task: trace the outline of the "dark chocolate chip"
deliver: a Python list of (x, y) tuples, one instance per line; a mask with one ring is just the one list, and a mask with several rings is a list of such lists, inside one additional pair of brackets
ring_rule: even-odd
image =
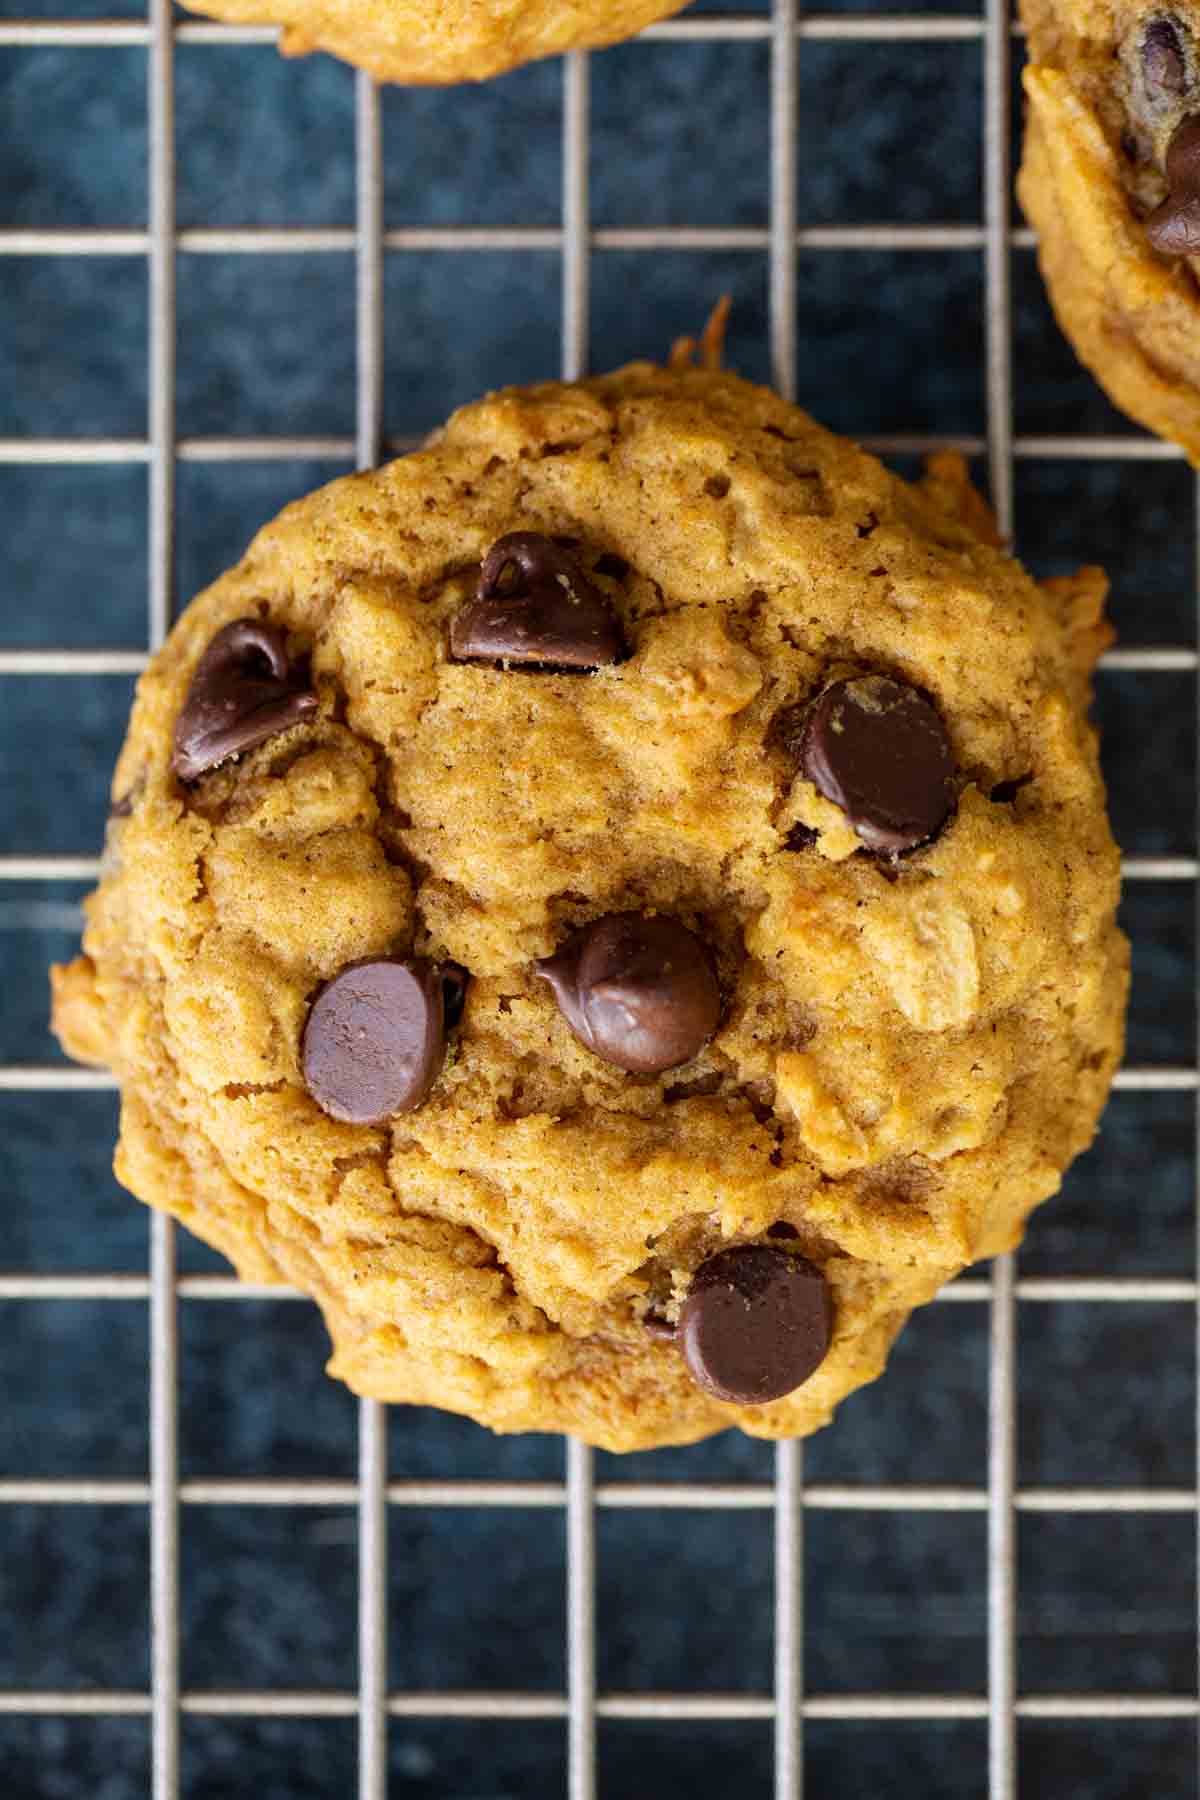
[(808, 710), (799, 749), (801, 771), (825, 797), (839, 807), (869, 850), (895, 854), (926, 842), (938, 832), (953, 806), (955, 764), (946, 729), (933, 705), (914, 688), (885, 676), (869, 676), (836, 683), (823, 691)]
[(1162, 17), (1150, 21), (1142, 38), (1140, 54), (1144, 78), (1148, 88), (1158, 94), (1177, 96), (1184, 94), (1187, 82), (1186, 62), (1177, 24), (1168, 18)]
[(350, 964), (321, 988), (309, 1012), (302, 1039), (302, 1069), (306, 1088), (323, 1111), (341, 1121), (371, 1125), (397, 1113), (413, 1111), (425, 1099), (441, 1068), (445, 1049), (447, 991), (460, 994), (466, 978), (456, 964), (442, 967), (420, 960), (385, 958)]
[(288, 658), (285, 635), (278, 626), (247, 617), (227, 625), (213, 638), (199, 661), (175, 727), (172, 767), (181, 780), (191, 781), (231, 757), (244, 753), (315, 712), (318, 700)]
[(536, 964), (537, 973), (550, 983), (560, 1008), (575, 1035), (598, 1056), (632, 1073), (657, 1073), (693, 1059), (716, 1031), (720, 1014), (720, 993), (711, 954), (698, 937), (673, 918), (631, 912), (606, 916), (573, 934), (555, 955)]
[(786, 1221), (777, 1221), (767, 1228), (767, 1236), (771, 1238), (793, 1240), (798, 1238), (799, 1234), (795, 1227)]
[(708, 1258), (696, 1272), (680, 1315), (679, 1334), (687, 1369), (698, 1386), (716, 1398), (743, 1405), (762, 1404), (793, 1392), (815, 1372), (827, 1353), (832, 1335), (833, 1311), (829, 1289), (822, 1271), (803, 1257), (764, 1245), (744, 1245), (723, 1250)]
[(498, 539), (483, 561), (475, 597), (460, 610), (450, 624), (450, 652), (456, 660), (526, 664), (556, 671), (587, 671), (617, 663), (625, 652), (620, 627), (604, 595), (585, 577), (571, 553), (539, 533), (515, 532)]
[(642, 1322), (647, 1335), (654, 1339), (673, 1342), (676, 1340), (678, 1328), (675, 1324), (658, 1313), (648, 1312), (643, 1317)]
[(816, 829), (798, 821), (789, 830), (785, 839), (784, 847), (787, 851), (798, 852), (811, 848), (818, 841), (819, 833)]
[(1149, 216), (1146, 222), (1147, 237), (1154, 248), (1167, 255), (1189, 255), (1200, 252), (1200, 114), (1184, 118), (1172, 137), (1167, 149), (1165, 167), (1169, 190), (1168, 196)]

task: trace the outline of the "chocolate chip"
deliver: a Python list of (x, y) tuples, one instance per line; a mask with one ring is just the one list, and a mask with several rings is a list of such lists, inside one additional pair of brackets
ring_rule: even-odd
[(451, 620), (450, 651), (456, 660), (525, 664), (555, 671), (586, 671), (617, 663), (625, 652), (620, 627), (605, 597), (585, 576), (570, 553), (539, 533), (515, 532), (498, 539), (483, 561), (475, 597)]
[(538, 975), (550, 983), (561, 1011), (576, 1036), (599, 1057), (633, 1073), (654, 1073), (680, 1065), (695, 1057), (718, 1028), (721, 996), (712, 959), (702, 940), (673, 918), (630, 912), (603, 917), (573, 934), (555, 955), (536, 964)]
[(302, 1069), (306, 1088), (323, 1111), (342, 1122), (374, 1124), (396, 1113), (413, 1111), (425, 1099), (443, 1064), (448, 993), (460, 997), (467, 978), (457, 965), (438, 966), (425, 961), (384, 958), (350, 964), (321, 988), (310, 1010), (302, 1038)]
[(677, 1336), (677, 1326), (659, 1313), (649, 1312), (643, 1316), (642, 1323), (647, 1335), (658, 1340), (674, 1342)]
[(1185, 90), (1187, 81), (1186, 63), (1177, 24), (1169, 19), (1162, 17), (1150, 21), (1142, 38), (1140, 51), (1143, 74), (1148, 88), (1164, 95), (1180, 96)]
[(1165, 169), (1169, 187), (1168, 196), (1149, 216), (1146, 222), (1147, 237), (1154, 248), (1167, 255), (1189, 255), (1200, 252), (1200, 115), (1194, 115), (1184, 119), (1172, 136), (1166, 154)]
[(787, 851), (798, 852), (809, 849), (818, 842), (819, 833), (816, 829), (798, 821), (789, 829), (783, 846)]
[(929, 841), (941, 827), (953, 806), (954, 758), (945, 728), (934, 706), (912, 687), (887, 677), (870, 676), (835, 683), (823, 691), (808, 709), (798, 751), (802, 773), (844, 813), (856, 833), (870, 850), (895, 854)]
[(798, 1238), (799, 1234), (795, 1227), (786, 1221), (777, 1221), (767, 1228), (766, 1234), (769, 1238), (794, 1240)]
[(181, 780), (189, 781), (290, 727), (317, 710), (317, 698), (288, 659), (284, 632), (277, 626), (246, 617), (231, 623), (216, 634), (199, 660), (175, 727), (172, 767)]
[(680, 1315), (679, 1334), (687, 1368), (697, 1385), (716, 1398), (740, 1404), (762, 1404), (791, 1393), (813, 1374), (829, 1350), (833, 1319), (831, 1296), (822, 1271), (803, 1257), (764, 1245), (744, 1245), (723, 1250), (708, 1258), (696, 1272)]

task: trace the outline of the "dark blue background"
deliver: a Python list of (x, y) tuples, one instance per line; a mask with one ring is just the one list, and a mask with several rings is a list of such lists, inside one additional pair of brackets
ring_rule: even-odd
[[(961, 251), (802, 254), (797, 317), (801, 399), (831, 425), (855, 432), (983, 433), (983, 256)], [(803, 222), (975, 222), (980, 218), (980, 42), (802, 44), (797, 165)], [(807, 1517), (807, 1676), (812, 1692), (985, 1690), (985, 1516), (816, 1511)], [(594, 60), (591, 183), (596, 226), (767, 224), (768, 48), (745, 44), (622, 46)], [(179, 261), (179, 427), (183, 436), (354, 432), (353, 258), (181, 254)], [(1021, 1306), (1019, 1481), (1191, 1487), (1195, 1471), (1193, 1317), (1187, 1305)], [(355, 1522), (350, 1510), (191, 1507), (183, 1511), (183, 1680), (188, 1687), (351, 1687), (355, 1680)], [(604, 1689), (770, 1690), (771, 1515), (606, 1510), (598, 1524), (598, 1677)], [(563, 1522), (555, 1511), (392, 1509), (391, 1680), (397, 1687), (564, 1688)], [(1020, 1689), (1194, 1693), (1195, 1527), (1189, 1515), (1062, 1518), (1020, 1517)], [(178, 48), (179, 225), (343, 225), (353, 223), (353, 76), (326, 58), (284, 64), (271, 49), (187, 44)], [(350, 1395), (323, 1378), (324, 1334), (307, 1304), (182, 1301), (181, 1457), (185, 1476), (354, 1476), (357, 1416)], [(147, 1519), (142, 1507), (0, 1509), (0, 1687), (143, 1687), (148, 1680)], [(146, 56), (135, 48), (0, 49), (0, 227), (143, 227), (147, 217)], [(147, 546), (143, 467), (0, 467), (0, 647), (143, 645)], [(145, 435), (147, 292), (142, 258), (0, 260), (0, 436)], [(148, 1310), (143, 1302), (0, 1302), (0, 1476), (146, 1476)], [(387, 258), (387, 431), (411, 436), (486, 387), (558, 372), (560, 269), (557, 253), (411, 253)], [(385, 94), (387, 225), (559, 223), (561, 68), (552, 62), (477, 89)], [(1038, 573), (1104, 560), (1114, 576), (1113, 612), (1125, 643), (1195, 644), (1193, 479), (1180, 461), (1017, 463), (1017, 547)], [(1020, 1257), (1024, 1274), (1190, 1275), (1193, 1259), (1193, 1097), (1124, 1094)], [(1, 1094), (0, 1270), (146, 1270), (148, 1222), (109, 1174), (115, 1107), (108, 1094)], [(912, 1322), (884, 1381), (852, 1399), (805, 1455), (812, 1480), (982, 1484), (986, 1449), (986, 1307), (937, 1305)], [(7, 853), (88, 853), (97, 845), (130, 679), (0, 680), (0, 836)], [(767, 375), (764, 253), (597, 253), (592, 257), (592, 366), (659, 352), (724, 290), (734, 294), (731, 360), (749, 375)], [(1129, 853), (1193, 852), (1193, 676), (1104, 674), (1099, 694), (1116, 825)], [(1022, 1796), (1030, 1800), (1180, 1799), (1195, 1793), (1193, 1727), (1186, 1721), (1022, 1725)], [(565, 1789), (560, 1723), (392, 1722), (395, 1800), (548, 1800)], [(353, 1723), (183, 1719), (187, 1800), (299, 1800), (353, 1791)], [(813, 1723), (807, 1733), (810, 1793), (984, 1800), (984, 1725)], [(604, 1797), (770, 1794), (770, 1726), (602, 1724), (600, 1778)], [(7, 1800), (134, 1800), (149, 1790), (145, 1720), (0, 1718), (0, 1787)], [(179, 470), (178, 588), (185, 597), (221, 570), (280, 503), (341, 471), (337, 462), (184, 463)], [(1136, 946), (1130, 1061), (1189, 1062), (1194, 1057), (1194, 918), (1190, 886), (1135, 884), (1123, 909)], [(43, 970), (74, 947), (79, 883), (0, 884), (0, 1061), (51, 1060)], [(1132, 432), (1079, 368), (1053, 326), (1029, 250), (1013, 252), (1017, 426), (1024, 434)], [(560, 1442), (501, 1439), (432, 1412), (396, 1410), (390, 1425), (394, 1475), (560, 1479)], [(770, 1480), (771, 1450), (732, 1434), (691, 1450), (598, 1461), (601, 1480)], [(181, 1238), (184, 1269), (217, 1269), (219, 1259)], [(67, 0), (8, 0), (21, 13), (65, 14)], [(112, 14), (114, 0), (74, 0), (75, 13)]]

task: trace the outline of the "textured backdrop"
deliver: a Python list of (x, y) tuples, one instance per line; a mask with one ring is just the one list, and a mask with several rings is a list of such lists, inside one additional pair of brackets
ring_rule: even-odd
[[(811, 251), (799, 258), (800, 399), (829, 424), (854, 432), (977, 434), (984, 430), (982, 253)], [(803, 44), (797, 154), (801, 222), (978, 222), (981, 43)], [(807, 1679), (812, 1691), (984, 1691), (986, 1515), (816, 1511), (807, 1516)], [(355, 358), (353, 257), (183, 255), (179, 258), (178, 421), (181, 435), (353, 435)], [(594, 225), (766, 225), (769, 50), (750, 43), (623, 46), (592, 60)], [(1191, 1486), (1195, 1474), (1193, 1316), (1187, 1304), (1020, 1307), (1019, 1482)], [(356, 1677), (355, 1519), (352, 1510), (186, 1507), (182, 1520), (183, 1683), (188, 1687), (353, 1687)], [(770, 1690), (771, 1514), (604, 1510), (598, 1521), (598, 1682), (606, 1689)], [(554, 1510), (391, 1511), (391, 1682), (398, 1687), (564, 1688), (563, 1521)], [(1020, 1689), (1194, 1692), (1195, 1524), (1187, 1514), (1069, 1517), (1020, 1518)], [(353, 76), (324, 57), (286, 65), (269, 49), (188, 44), (177, 49), (180, 226), (353, 224)], [(181, 1452), (184, 1476), (354, 1476), (355, 1403), (323, 1378), (324, 1332), (305, 1303), (183, 1302)], [(142, 1506), (0, 1508), (0, 1687), (144, 1687), (148, 1679), (147, 1516)], [(0, 647), (141, 647), (145, 634), (146, 472), (142, 466), (0, 466)], [(0, 48), (0, 227), (144, 227), (147, 212), (146, 53), (135, 48)], [(0, 438), (145, 435), (147, 286), (141, 257), (0, 259)], [(386, 425), (392, 436), (418, 434), (485, 387), (558, 373), (560, 265), (555, 251), (391, 254), (387, 258)], [(145, 1302), (0, 1301), (0, 1476), (146, 1477), (148, 1461)], [(477, 89), (385, 95), (386, 224), (558, 224), (562, 69), (550, 63)], [(1103, 560), (1114, 576), (1113, 616), (1126, 643), (1195, 644), (1193, 485), (1181, 462), (1018, 462), (1017, 548), (1038, 574)], [(1189, 1276), (1193, 1268), (1193, 1096), (1118, 1095), (1099, 1142), (1034, 1226), (1022, 1273)], [(116, 1106), (107, 1094), (1, 1094), (0, 1271), (146, 1270), (147, 1219), (108, 1172)], [(814, 1481), (979, 1484), (985, 1480), (987, 1308), (968, 1303), (929, 1309), (910, 1326), (883, 1381), (851, 1399), (805, 1457)], [(0, 854), (93, 852), (131, 680), (0, 679)], [(660, 352), (725, 290), (733, 294), (732, 362), (766, 377), (766, 255), (596, 252), (592, 260), (592, 366)], [(1099, 684), (1115, 825), (1129, 854), (1193, 854), (1193, 675), (1107, 674)], [(354, 1723), (185, 1718), (182, 1725), (186, 1800), (324, 1800), (353, 1791)], [(392, 1722), (395, 1800), (549, 1800), (565, 1791), (565, 1731), (560, 1723)], [(1181, 1800), (1194, 1794), (1193, 1724), (1022, 1724), (1022, 1800)], [(986, 1725), (811, 1723), (810, 1792), (916, 1800), (984, 1800)], [(770, 1724), (601, 1724), (603, 1800), (770, 1794)], [(0, 1718), (0, 1790), (7, 1800), (138, 1800), (149, 1791), (146, 1720)], [(348, 466), (329, 462), (190, 463), (180, 468), (177, 575), (184, 598), (228, 564), (278, 505)], [(1189, 884), (1140, 883), (1123, 908), (1136, 945), (1130, 1061), (1193, 1061), (1194, 915)], [(80, 885), (0, 883), (0, 1062), (56, 1060), (46, 1021), (45, 964), (73, 952)], [(1130, 433), (1057, 336), (1028, 250), (1013, 252), (1017, 431)], [(426, 1411), (395, 1411), (390, 1425), (393, 1475), (561, 1479), (560, 1442), (504, 1439)], [(730, 1435), (692, 1449), (597, 1461), (600, 1480), (770, 1480), (771, 1450)], [(3, 0), (9, 13), (114, 15), (118, 0)], [(218, 1269), (219, 1259), (181, 1238), (184, 1270)]]

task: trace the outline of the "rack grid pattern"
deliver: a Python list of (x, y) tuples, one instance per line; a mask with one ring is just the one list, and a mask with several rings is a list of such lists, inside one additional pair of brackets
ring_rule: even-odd
[[(0, 1480), (0, 1504), (148, 1506), (151, 1526), (152, 1651), (150, 1691), (0, 1691), (0, 1714), (148, 1714), (152, 1725), (153, 1800), (179, 1800), (179, 1721), (183, 1714), (358, 1719), (360, 1800), (385, 1800), (388, 1718), (565, 1719), (568, 1732), (569, 1800), (596, 1800), (595, 1736), (597, 1720), (773, 1720), (776, 1800), (801, 1800), (804, 1720), (988, 1720), (990, 1800), (1017, 1800), (1017, 1719), (1200, 1719), (1196, 1694), (1017, 1694), (1015, 1676), (1015, 1526), (1017, 1514), (1194, 1513), (1196, 1488), (1016, 1487), (1015, 1367), (1018, 1304), (1155, 1302), (1200, 1310), (1200, 1280), (1153, 1278), (1017, 1279), (1011, 1256), (945, 1289), (940, 1302), (990, 1308), (989, 1455), (986, 1486), (805, 1485), (801, 1445), (777, 1446), (774, 1483), (596, 1483), (589, 1449), (569, 1443), (565, 1481), (388, 1481), (384, 1408), (360, 1402), (357, 1480), (180, 1480), (177, 1441), (179, 1304), (297, 1296), (212, 1275), (177, 1277), (173, 1223), (153, 1217), (149, 1274), (0, 1275), (0, 1300), (150, 1300), (150, 1480)], [(671, 43), (768, 41), (771, 61), (771, 200), (767, 229), (590, 229), (588, 192), (589, 76), (586, 54), (564, 59), (562, 228), (384, 229), (379, 93), (366, 76), (356, 77), (357, 220), (353, 229), (175, 230), (174, 44), (250, 45), (273, 41), (270, 29), (174, 20), (171, 0), (151, 0), (147, 21), (0, 20), (0, 46), (146, 47), (149, 74), (150, 210), (148, 230), (0, 231), (0, 257), (117, 255), (148, 258), (150, 409), (146, 439), (0, 439), (0, 464), (142, 463), (149, 468), (148, 651), (2, 651), (0, 675), (89, 676), (138, 672), (172, 620), (174, 483), (177, 463), (340, 457), (366, 467), (412, 443), (382, 438), (384, 252), (539, 250), (562, 257), (562, 374), (574, 378), (587, 365), (589, 257), (608, 250), (742, 250), (768, 253), (770, 345), (776, 386), (790, 397), (796, 386), (796, 250), (983, 250), (986, 279), (986, 436), (936, 440), (988, 458), (993, 502), (1003, 531), (1010, 530), (1015, 459), (1180, 460), (1176, 447), (1144, 437), (1017, 437), (1012, 424), (1009, 252), (1034, 240), (1010, 221), (1009, 73), (1014, 26), (1006, 0), (988, 0), (984, 16), (798, 15), (796, 0), (774, 0), (770, 17), (686, 16), (651, 27), (643, 38)], [(984, 66), (984, 220), (978, 225), (798, 227), (794, 171), (798, 44), (817, 40), (979, 43)], [(988, 1522), (988, 1690), (980, 1694), (806, 1694), (803, 1661), (803, 1526), (806, 1509), (986, 1513)], [(177, 438), (174, 417), (175, 260), (178, 250), (213, 254), (356, 253), (358, 402), (355, 437)], [(359, 1682), (357, 1691), (181, 1692), (179, 1661), (179, 1508), (228, 1505), (357, 1507), (359, 1558)], [(567, 1684), (565, 1693), (387, 1691), (386, 1574), (390, 1507), (561, 1508), (567, 1524)], [(595, 1674), (595, 1521), (597, 1508), (763, 1510), (774, 1513), (776, 1644), (773, 1694), (597, 1693)], [(12, 1064), (0, 1069), (0, 1091), (96, 1090), (113, 1085), (104, 1073)], [(90, 879), (98, 870), (93, 856), (0, 856), (0, 880)], [(1124, 647), (1107, 655), (1106, 666), (1137, 673), (1196, 672), (1200, 655), (1187, 647)], [(1194, 1066), (1125, 1067), (1116, 1085), (1132, 1091), (1197, 1091), (1200, 1073)], [(1195, 883), (1200, 861), (1183, 855), (1126, 859), (1126, 879)], [(935, 440), (911, 434), (865, 440), (880, 452), (922, 452)]]

